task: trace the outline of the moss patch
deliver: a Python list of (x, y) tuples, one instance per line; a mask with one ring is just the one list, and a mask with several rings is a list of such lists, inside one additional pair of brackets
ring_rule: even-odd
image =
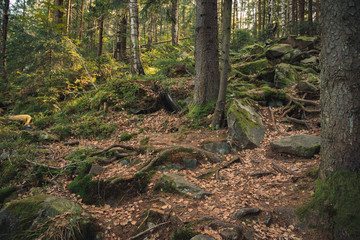
[(267, 68), (271, 68), (271, 66), (267, 59), (262, 59), (252, 62), (243, 64), (239, 66), (234, 66), (235, 69), (240, 72), (246, 75), (249, 75), (256, 74)]
[(216, 99), (214, 100), (208, 101), (208, 102), (201, 105), (191, 104), (190, 103), (188, 117), (192, 119), (196, 119), (198, 120), (203, 117), (205, 117), (214, 112), (215, 105), (217, 100)]
[(359, 239), (360, 235), (360, 188), (360, 173), (354, 173), (342, 170), (330, 176), (324, 180), (319, 179), (316, 183), (316, 190), (311, 201), (305, 205), (297, 209), (297, 213), (301, 219), (307, 218), (314, 210), (319, 213), (320, 217), (326, 220), (331, 225), (326, 226), (330, 232), (334, 228), (334, 234), (341, 233), (346, 235), (352, 239)]

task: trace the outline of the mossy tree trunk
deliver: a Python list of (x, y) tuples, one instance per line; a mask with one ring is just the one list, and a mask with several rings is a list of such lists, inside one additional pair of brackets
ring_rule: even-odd
[(202, 105), (217, 98), (219, 90), (219, 80), (220, 78), (219, 73), (218, 32), (217, 9), (217, 0), (196, 0), (196, 29), (195, 52), (195, 69), (196, 73), (195, 78), (194, 103), (196, 105)]
[(346, 170), (354, 172), (359, 172), (360, 168), (360, 162), (359, 158), (360, 154), (360, 47), (359, 43), (360, 35), (360, 2), (356, 0), (325, 0), (321, 2), (322, 22), (322, 44), (321, 59), (322, 65), (321, 78), (322, 138), (321, 155), (322, 159), (320, 167), (320, 177), (325, 178), (334, 173), (340, 170)]
[(227, 82), (229, 67), (230, 69), (229, 60), (230, 41), (231, 35), (231, 20), (232, 4), (232, 0), (224, 0), (224, 11), (222, 21), (222, 32), (223, 40), (222, 38), (221, 61), (221, 68), (220, 83), (220, 87), (217, 101), (215, 111), (213, 123), (213, 128), (217, 129), (221, 127), (223, 123), (225, 116), (225, 106), (226, 96)]

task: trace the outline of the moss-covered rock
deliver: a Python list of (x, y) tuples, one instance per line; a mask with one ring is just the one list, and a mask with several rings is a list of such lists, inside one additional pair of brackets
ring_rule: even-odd
[(275, 69), (274, 84), (276, 88), (283, 88), (288, 87), (297, 83), (301, 80), (301, 76), (299, 74), (292, 66), (292, 65), (284, 63), (281, 63), (277, 65), (276, 64)]
[(235, 69), (240, 72), (246, 75), (251, 75), (256, 74), (267, 68), (271, 68), (271, 64), (269, 63), (267, 59), (261, 59), (256, 61), (243, 64), (238, 66), (234, 66)]
[(291, 50), (284, 55), (284, 60), (286, 63), (295, 64), (299, 65), (301, 60), (302, 60), (309, 57), (310, 56), (307, 52), (303, 52), (299, 49), (295, 49)]
[(315, 56), (311, 56), (311, 57), (304, 59), (300, 62), (300, 65), (307, 68), (313, 68), (314, 70), (318, 70), (319, 68), (319, 58)]
[(270, 145), (273, 151), (291, 154), (302, 157), (312, 157), (312, 156), (320, 151), (320, 144), (321, 140), (320, 137), (316, 136), (306, 135), (298, 135), (296, 136), (291, 136), (282, 138), (276, 141), (271, 142)]
[(267, 59), (271, 60), (274, 59), (279, 58), (285, 55), (285, 54), (293, 49), (291, 45), (287, 44), (278, 44), (271, 47), (266, 51), (266, 55)]
[(227, 119), (229, 130), (229, 134), (231, 138), (235, 141), (240, 148), (253, 148), (259, 146), (264, 137), (265, 129), (260, 116), (250, 104), (249, 101), (236, 99), (230, 104), (227, 114)]
[[(3, 209), (0, 213), (0, 234), (3, 239), (19, 239), (28, 235), (27, 233), (32, 232), (33, 237), (29, 237), (26, 239), (34, 239), (44, 233), (43, 231), (46, 230), (46, 225), (49, 224), (48, 219), (60, 214), (69, 213), (80, 217), (82, 213), (81, 207), (77, 204), (66, 199), (48, 195), (36, 195), (34, 196), (12, 202)], [(94, 233), (88, 232), (90, 229), (89, 224), (93, 224), (89, 220), (82, 220), (79, 222), (73, 223), (77, 227), (71, 228), (69, 234), (77, 239), (95, 239)], [(40, 228), (38, 226), (40, 225), (44, 225)]]

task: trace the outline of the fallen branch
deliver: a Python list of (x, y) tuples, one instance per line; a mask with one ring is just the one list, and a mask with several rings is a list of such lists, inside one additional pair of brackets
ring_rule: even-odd
[(319, 100), (307, 100), (305, 99), (292, 97), (291, 95), (287, 94), (287, 96), (289, 99), (290, 100), (296, 101), (297, 102), (301, 102), (312, 105), (319, 106)]
[(133, 240), (138, 238), (149, 232), (151, 232), (153, 230), (162, 226), (170, 223), (170, 221), (166, 221), (168, 222), (161, 223), (150, 228), (134, 236), (129, 238), (128, 240)]
[(271, 164), (273, 169), (278, 172), (283, 174), (288, 173), (290, 172), (288, 170), (273, 162)]
[(296, 107), (296, 105), (294, 105), (292, 106), (284, 112), (283, 113), (280, 117), (281, 118), (282, 118), (286, 115)]
[(114, 156), (114, 157), (109, 160), (101, 159), (99, 159), (97, 160), (103, 163), (106, 163), (107, 164), (120, 159), (123, 158), (131, 156), (135, 156), (139, 154), (136, 152), (131, 152), (129, 153), (119, 153)]
[(212, 174), (215, 172), (216, 176), (216, 179), (219, 180), (218, 178), (221, 178), (219, 172), (220, 170), (228, 167), (234, 163), (239, 163), (244, 164), (244, 161), (238, 156), (232, 160), (226, 163), (222, 166), (218, 166), (211, 170), (204, 173), (200, 174), (195, 177), (200, 178), (201, 178), (207, 175)]
[(27, 159), (25, 159), (27, 162), (36, 166), (39, 166), (48, 168), (57, 170), (64, 169), (65, 169), (73, 165), (79, 164), (77, 163), (73, 163), (66, 165), (62, 167), (56, 167), (43, 164), (31, 161)]
[(291, 122), (293, 122), (298, 124), (305, 125), (309, 130), (310, 128), (310, 126), (309, 126), (307, 121), (294, 118), (290, 117), (287, 116), (286, 119), (287, 120)]
[(140, 149), (135, 147), (121, 144), (114, 144), (105, 149), (99, 152), (90, 154), (90, 157), (96, 156), (108, 151), (114, 148), (118, 148), (116, 147), (122, 148), (128, 150), (132, 150), (138, 152), (138, 153), (141, 152)]
[(268, 107), (268, 109), (271, 121), (272, 121), (274, 128), (277, 132), (279, 132), (277, 128), (273, 112), (271, 108), (272, 107)]
[(304, 112), (313, 113), (320, 113), (321, 111), (322, 110), (316, 109), (306, 109), (302, 104), (301, 107)]

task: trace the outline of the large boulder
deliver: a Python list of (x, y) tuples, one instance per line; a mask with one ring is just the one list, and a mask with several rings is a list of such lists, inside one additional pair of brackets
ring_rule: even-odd
[(298, 135), (296, 136), (290, 136), (282, 138), (276, 141), (270, 143), (270, 145), (273, 151), (277, 152), (286, 153), (302, 157), (311, 157), (315, 154), (319, 152), (320, 148), (321, 138), (317, 136), (305, 135)]
[(292, 64), (294, 64), (299, 65), (301, 60), (305, 59), (311, 56), (310, 55), (308, 52), (304, 52), (299, 49), (293, 49), (285, 54), (283, 58), (285, 62)]
[(280, 58), (285, 55), (285, 54), (293, 49), (291, 45), (287, 44), (278, 44), (269, 48), (266, 52), (266, 57), (270, 60), (278, 58)]
[(237, 66), (233, 67), (236, 68), (234, 69), (246, 75), (251, 75), (256, 74), (261, 71), (265, 69), (271, 68), (271, 66), (267, 59), (261, 59), (256, 61), (247, 63)]
[[(40, 235), (45, 233), (46, 230), (51, 230), (51, 225), (47, 226), (49, 218), (55, 217), (55, 216), (67, 213), (67, 215), (71, 217), (68, 224), (72, 224), (77, 227), (71, 228), (72, 227), (62, 229), (75, 239), (95, 239), (96, 226), (87, 214), (83, 214), (81, 206), (71, 201), (66, 199), (44, 194), (26, 198), (21, 200), (13, 201), (2, 210), (0, 212), (0, 233), (1, 239), (15, 239), (20, 237), (18, 236), (26, 236), (29, 230)], [(43, 227), (38, 228), (38, 224)]]
[(250, 104), (247, 100), (235, 99), (230, 105), (227, 114), (227, 120), (229, 128), (229, 134), (232, 140), (236, 141), (236, 145), (242, 148), (254, 148), (259, 146), (264, 137), (265, 131), (266, 130), (261, 120), (261, 117)]
[(283, 43), (289, 44), (294, 48), (305, 49), (309, 49), (309, 50), (314, 48), (318, 39), (317, 37), (300, 36), (296, 36), (292, 35), (294, 36), (288, 36), (287, 38)]
[(304, 59), (300, 62), (300, 65), (304, 67), (308, 67), (312, 68), (316, 70), (318, 70), (319, 64), (319, 58), (315, 56), (311, 56), (311, 57)]
[(277, 65), (276, 64), (275, 69), (274, 84), (276, 88), (283, 88), (288, 87), (297, 83), (301, 80), (301, 77), (299, 73), (289, 64), (283, 63), (281, 63)]
[(232, 152), (231, 145), (225, 141), (221, 141), (219, 142), (207, 142), (203, 144), (203, 148), (208, 151), (215, 153), (224, 154), (229, 154)]
[(181, 194), (188, 195), (196, 199), (204, 199), (206, 195), (207, 196), (209, 196), (213, 194), (211, 193), (203, 190), (197, 186), (193, 183), (185, 180), (184, 177), (174, 174), (165, 174), (161, 176), (161, 184), (163, 188), (168, 190), (172, 190)]

